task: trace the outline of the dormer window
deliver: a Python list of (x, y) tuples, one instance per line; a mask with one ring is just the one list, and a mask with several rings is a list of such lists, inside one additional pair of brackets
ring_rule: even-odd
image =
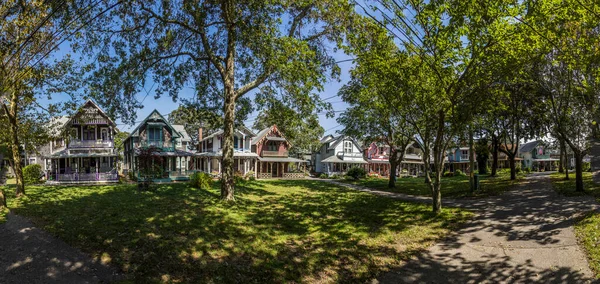
[(161, 129), (159, 128), (149, 128), (148, 131), (148, 137), (149, 141), (160, 141), (161, 139)]
[(267, 144), (267, 150), (270, 151), (277, 151), (277, 146), (276, 142), (270, 141)]
[(352, 142), (350, 141), (344, 141), (344, 153), (352, 153)]

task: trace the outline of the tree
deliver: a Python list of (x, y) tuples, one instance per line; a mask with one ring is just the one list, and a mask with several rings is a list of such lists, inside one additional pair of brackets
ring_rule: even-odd
[(478, 141), (475, 149), (479, 172), (479, 174), (487, 174), (487, 164), (489, 157), (490, 151), (489, 146), (488, 139), (484, 138), (482, 138), (478, 140)]
[[(117, 113), (130, 122), (132, 110), (139, 106), (135, 96), (150, 78), (157, 83), (156, 96), (168, 93), (173, 99), (177, 99), (182, 88), (190, 86), (195, 90), (196, 101), (213, 103), (223, 111), (223, 165), (221, 191), (221, 199), (234, 200), (233, 157), (233, 135), (237, 103), (251, 91), (258, 90), (264, 95), (282, 94), (283, 99), (309, 113), (320, 101), (314, 90), (321, 90), (329, 75), (337, 76), (337, 67), (333, 58), (327, 54), (328, 44), (339, 42), (347, 24), (352, 19), (353, 7), (345, 0), (311, 1), (302, 2), (284, 1), (186, 1), (181, 2), (136, 0), (122, 2), (110, 13), (90, 27), (82, 35), (86, 40), (85, 52), (96, 55), (98, 60), (91, 82), (92, 95), (111, 112)], [(107, 9), (98, 5), (97, 9)]]
[(597, 11), (597, 5), (584, 0), (569, 0), (532, 6), (528, 17), (523, 20), (529, 23), (533, 45), (541, 56), (536, 69), (539, 94), (548, 104), (554, 131), (560, 140), (570, 147), (575, 159), (576, 191), (584, 191), (583, 174), (583, 158), (588, 152), (597, 127), (596, 122), (600, 110), (600, 97), (598, 93), (599, 88), (600, 52), (597, 47), (600, 43), (598, 34), (600, 15)]
[[(487, 51), (512, 32), (510, 16), (518, 11), (510, 1), (467, 2), (463, 1), (423, 1), (382, 1), (382, 8), (378, 7), (379, 17), (363, 7), (363, 12), (376, 20), (390, 32), (409, 56), (411, 81), (409, 87), (409, 103), (415, 109), (408, 115), (408, 120), (414, 127), (422, 148), (427, 180), (433, 196), (432, 204), (434, 212), (441, 212), (441, 176), (447, 149), (452, 139), (458, 134), (464, 132), (466, 123), (471, 121), (470, 113), (460, 111), (464, 103), (470, 103), (480, 87), (489, 84), (486, 72), (487, 67), (484, 63), (489, 55)], [(431, 179), (431, 164), (433, 168), (433, 179)]]
[(374, 142), (382, 142), (390, 147), (389, 159), (390, 169), (388, 187), (393, 189), (396, 185), (396, 172), (404, 157), (405, 151), (409, 144), (414, 142), (415, 131), (405, 118), (409, 111), (413, 108), (404, 103), (407, 95), (404, 86), (409, 78), (406, 73), (403, 65), (406, 61), (408, 55), (397, 48), (392, 39), (383, 28), (366, 20), (363, 28), (353, 36), (349, 36), (349, 46), (347, 50), (355, 54), (355, 67), (350, 71), (352, 80), (340, 89), (339, 93), (342, 99), (349, 104), (348, 109), (338, 117), (338, 122), (344, 126), (344, 134), (354, 137), (358, 137), (365, 141)]
[(21, 153), (20, 148), (23, 143), (28, 147), (32, 147), (31, 137), (40, 133), (30, 131), (34, 129), (41, 130), (41, 123), (49, 120), (48, 115), (59, 109), (58, 104), (52, 104), (48, 107), (44, 108), (37, 102), (41, 95), (49, 99), (51, 94), (59, 92), (68, 92), (76, 88), (78, 74), (75, 70), (75, 64), (68, 54), (61, 58), (49, 56), (57, 52), (57, 47), (75, 27), (73, 17), (79, 11), (69, 9), (71, 3), (52, 1), (4, 1), (0, 6), (0, 105), (8, 125), (9, 143), (13, 157), (12, 161), (16, 179), (16, 196), (19, 197), (25, 194), (21, 161)]
[(144, 147), (139, 149), (139, 154), (136, 159), (137, 163), (138, 175), (138, 189), (145, 191), (149, 190), (153, 180), (158, 178), (162, 178), (163, 170), (160, 165), (162, 164), (162, 158), (158, 155), (161, 151), (161, 150), (153, 146), (149, 147)]

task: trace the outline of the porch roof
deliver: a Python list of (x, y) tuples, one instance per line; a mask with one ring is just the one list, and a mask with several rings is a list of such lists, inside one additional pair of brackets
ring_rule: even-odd
[(299, 159), (288, 157), (259, 157), (258, 159), (263, 162), (289, 162), (306, 163), (307, 161)]
[[(204, 152), (200, 153), (196, 153), (193, 155), (200, 157), (222, 157), (222, 152)], [(249, 152), (234, 152), (234, 157), (257, 157), (259, 156), (255, 153)]]
[(361, 159), (362, 160), (344, 160), (340, 159), (335, 155), (330, 157), (329, 157), (321, 161), (323, 163), (346, 163), (363, 164), (367, 164), (367, 162)]
[(551, 158), (545, 158), (541, 159), (533, 159), (534, 162), (544, 162), (555, 161), (559, 161), (559, 159)]
[[(181, 157), (181, 156), (185, 157), (190, 156), (194, 156), (194, 154), (190, 152), (179, 150), (176, 149), (175, 151), (160, 151), (156, 152), (157, 157), (158, 156), (177, 157)], [(135, 154), (138, 155), (140, 154), (140, 150), (139, 149), (135, 149)]]
[(45, 158), (75, 158), (84, 157), (82, 158), (91, 157), (115, 157), (119, 156), (117, 154), (107, 153), (69, 153), (67, 149), (65, 149), (48, 156)]

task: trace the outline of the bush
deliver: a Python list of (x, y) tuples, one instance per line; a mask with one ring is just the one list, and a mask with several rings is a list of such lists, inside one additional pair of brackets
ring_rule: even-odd
[(583, 162), (582, 165), (582, 171), (585, 172), (591, 171), (591, 163), (589, 162)]
[(346, 174), (346, 175), (355, 179), (356, 180), (362, 179), (366, 177), (366, 172), (363, 168), (359, 167), (352, 167), (351, 170), (350, 168)]
[(326, 173), (322, 173), (319, 175), (319, 178), (324, 179), (330, 178), (329, 177)]
[(134, 171), (130, 171), (129, 170), (128, 175), (129, 180), (133, 181), (137, 181), (137, 177)]
[(43, 173), (39, 164), (33, 164), (27, 166), (23, 168), (23, 176), (25, 184), (35, 184), (40, 183), (41, 178), (43, 174)]
[(531, 173), (531, 171), (532, 171), (530, 167), (525, 167), (523, 170), (523, 172), (527, 174)]
[(254, 181), (256, 179), (254, 175), (255, 174), (254, 171), (248, 171), (245, 176), (246, 179), (252, 181)]
[(453, 177), (454, 175), (454, 173), (452, 172), (445, 172), (443, 175), (443, 177)]
[(458, 170), (458, 169), (454, 171), (454, 176), (466, 176), (466, 174), (460, 170)]
[(212, 180), (211, 176), (207, 173), (203, 172), (196, 172), (190, 176), (190, 185), (193, 187), (201, 189), (210, 189), (212, 184)]

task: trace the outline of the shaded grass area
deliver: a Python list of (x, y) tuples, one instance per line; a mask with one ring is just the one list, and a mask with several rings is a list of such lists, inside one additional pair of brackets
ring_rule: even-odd
[(0, 224), (2, 224), (6, 222), (7, 215), (9, 212), (9, 210), (5, 208), (6, 209), (0, 209)]
[[(510, 171), (499, 170), (497, 176), (493, 177), (488, 175), (479, 175), (480, 179), (480, 190), (471, 194), (469, 183), (469, 176), (442, 177), (442, 184), (441, 189), (442, 197), (465, 197), (472, 196), (481, 197), (500, 194), (511, 189), (514, 185), (518, 184), (525, 175), (519, 174), (516, 180), (510, 180)], [(341, 180), (339, 181), (363, 186), (369, 188), (384, 191), (414, 195), (427, 196), (431, 196), (431, 191), (429, 187), (425, 182), (424, 177), (416, 178), (398, 178), (396, 184), (396, 188), (388, 188), (388, 178), (369, 178), (357, 181), (353, 180)]]
[(248, 283), (291, 282), (365, 282), (381, 272), (400, 265), (408, 258), (431, 245), (470, 217), (471, 213), (458, 209), (444, 209), (440, 215), (434, 215), (428, 205), (414, 204), (372, 195), (317, 181), (293, 181), (275, 180), (246, 183), (237, 187), (237, 201), (233, 203), (219, 201), (217, 184), (210, 190), (195, 189), (183, 184), (160, 185), (155, 192), (137, 192), (134, 185), (123, 185), (84, 187), (28, 187), (28, 196), (17, 200), (10, 198), (9, 205), (14, 213), (28, 217), (41, 227), (99, 260), (116, 266), (127, 272), (134, 282), (225, 282)]
[[(579, 241), (585, 249), (588, 257), (590, 267), (594, 272), (596, 278), (600, 278), (600, 213), (594, 212), (590, 213), (582, 220), (575, 225), (575, 231)], [(551, 175), (552, 184), (554, 189), (561, 194), (568, 196), (574, 196), (589, 195), (593, 196), (598, 200), (600, 197), (600, 185), (594, 182), (592, 173), (583, 171), (584, 192), (575, 192), (575, 173), (570, 173), (570, 180), (565, 180), (565, 173), (555, 173)]]
[(565, 180), (565, 173), (554, 173), (550, 175), (553, 187), (556, 191), (564, 195), (568, 196), (572, 196), (591, 195), (597, 198), (600, 198), (600, 185), (595, 183), (591, 172), (583, 172), (584, 192), (575, 192), (575, 172), (569, 174), (570, 180)]

